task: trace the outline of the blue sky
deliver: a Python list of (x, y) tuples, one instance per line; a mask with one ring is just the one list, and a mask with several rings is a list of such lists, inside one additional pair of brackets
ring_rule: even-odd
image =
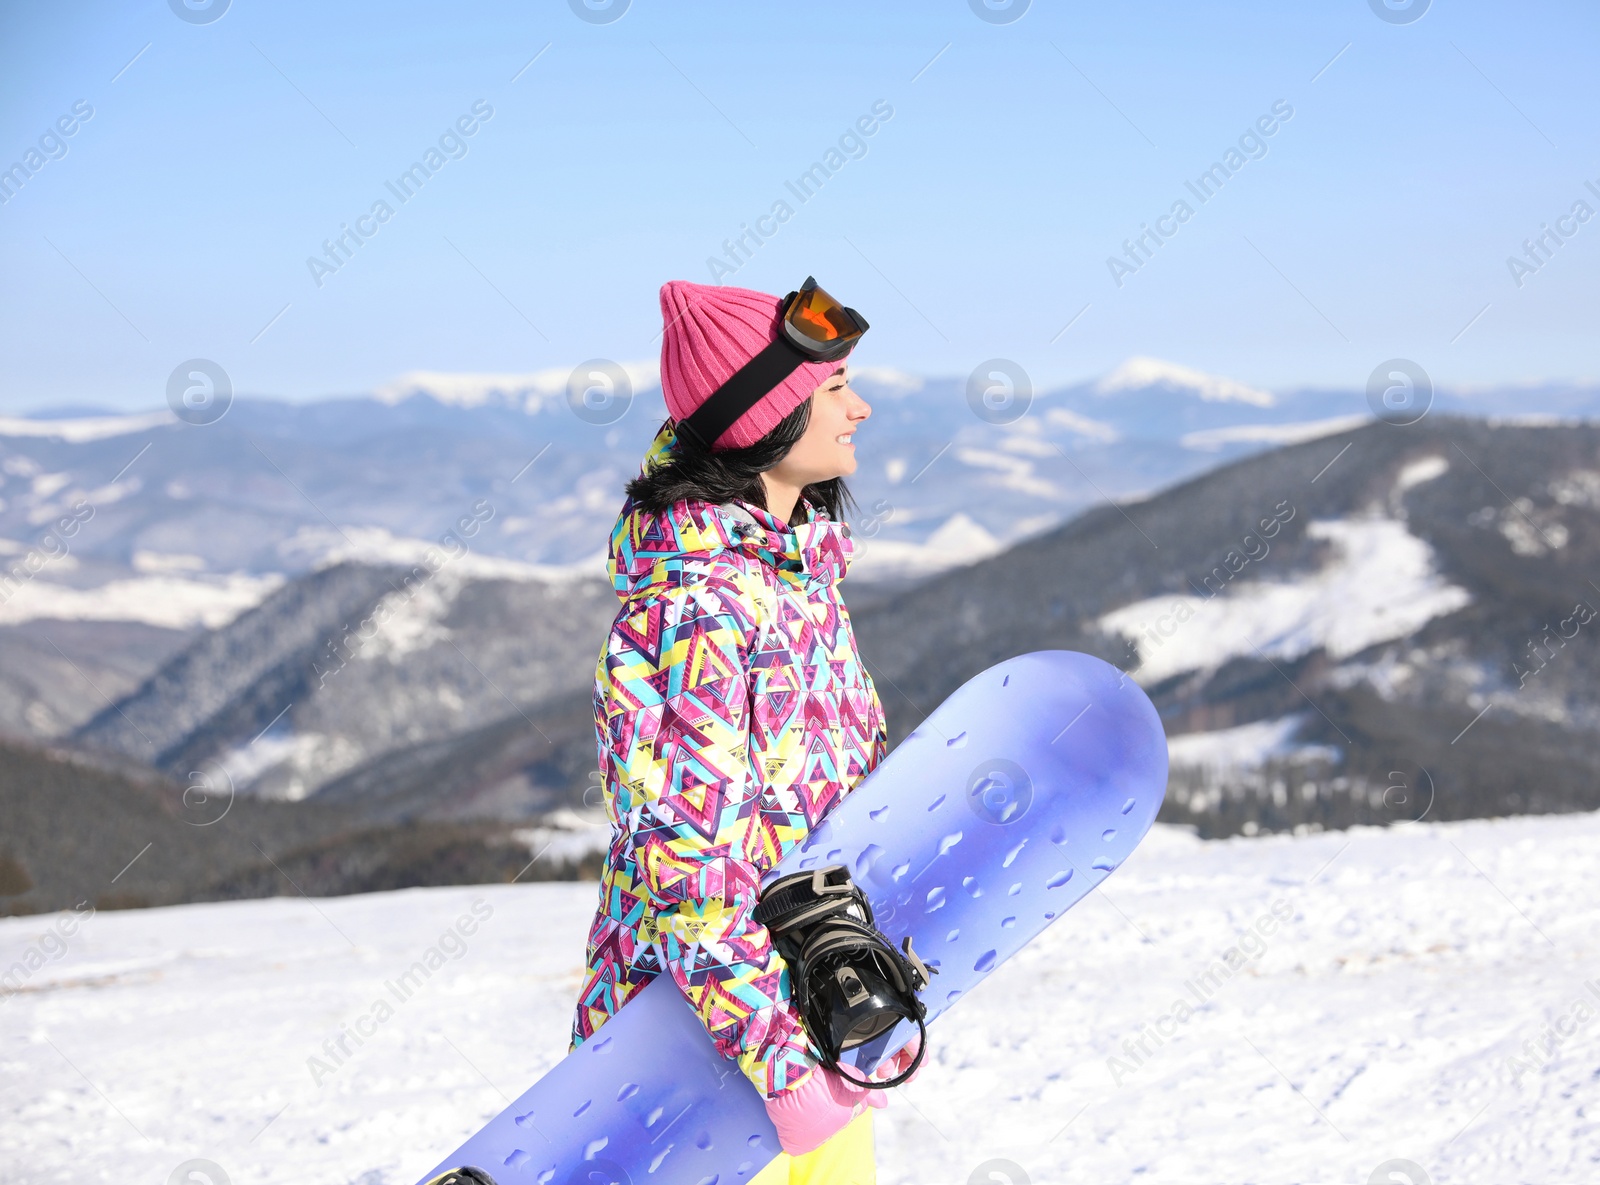
[[(711, 281), (710, 258), (784, 198), (794, 211), (723, 281), (783, 293), (810, 272), (873, 322), (858, 363), (962, 376), (988, 357), (1014, 358), (1042, 386), (1098, 375), (1132, 354), (1153, 355), (1264, 387), (1360, 386), (1381, 359), (1414, 357), (1442, 384), (1594, 379), (1600, 220), (1580, 223), (1518, 287), (1505, 261), (1582, 200), (1600, 212), (1600, 146), (1592, 84), (1600, 18), (1592, 4), (1436, 1), (1412, 22), (1381, 20), (1369, 3), (1033, 4), (1013, 21), (983, 21), (965, 0), (793, 6), (635, 1), (611, 23), (583, 21), (566, 1), (442, 4), (233, 0), (215, 21), (183, 21), (166, 0), (9, 2), (0, 9), (0, 167), (47, 140), (37, 168), (0, 208), (0, 411), (160, 405), (173, 366), (192, 356), (218, 360), (241, 392), (303, 398), (368, 391), (409, 370), (530, 372), (601, 356), (631, 362), (657, 353), (658, 285), (669, 277)], [(385, 197), (395, 212), (317, 286), (306, 260)], [(385, 188), (465, 116), (474, 132), (404, 204)], [(1264, 118), (1275, 127), (1205, 203), (1186, 188)], [(803, 203), (785, 188), (842, 138), (853, 154)], [(1172, 229), (1139, 267), (1114, 277), (1106, 262), (1146, 226)], [(94, 109), (67, 137), (47, 138), (78, 103)], [(873, 134), (847, 139), (864, 116)]]

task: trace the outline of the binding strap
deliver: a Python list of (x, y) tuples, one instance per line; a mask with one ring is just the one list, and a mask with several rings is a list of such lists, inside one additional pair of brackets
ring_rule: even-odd
[[(920, 1066), (926, 1050), (926, 1007), (916, 994), (928, 984), (934, 971), (916, 955), (908, 935), (899, 951), (875, 928), (871, 904), (863, 891), (852, 883), (847, 866), (840, 864), (784, 876), (766, 887), (754, 912), (754, 920), (768, 928), (775, 946), (790, 968), (794, 1004), (824, 1065), (866, 1089), (888, 1089), (903, 1083)], [(842, 1055), (889, 1032), (903, 1019), (919, 1026), (919, 1052), (905, 1071), (889, 1080), (859, 1079), (841, 1064)]]

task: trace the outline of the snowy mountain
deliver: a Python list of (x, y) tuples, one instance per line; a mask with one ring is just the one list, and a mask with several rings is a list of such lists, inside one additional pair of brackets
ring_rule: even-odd
[(1194, 394), (1206, 402), (1239, 402), (1262, 408), (1272, 408), (1277, 402), (1274, 395), (1224, 377), (1211, 375), (1174, 363), (1147, 357), (1138, 356), (1129, 359), (1094, 384), (1096, 395), (1114, 395), (1129, 391), (1145, 391), (1156, 388)]
[[(551, 368), (542, 371), (525, 373), (463, 373), (420, 371), (409, 372), (376, 389), (372, 396), (380, 402), (393, 406), (414, 398), (431, 399), (443, 405), (466, 409), (489, 407), (522, 411), (529, 415), (565, 410), (573, 371), (569, 368)], [(659, 363), (651, 360), (619, 364), (630, 392), (641, 392), (659, 386)]]
[[(1536, 428), (1439, 417), (1404, 429), (1379, 423), (1242, 459), (1142, 501), (1098, 507), (1059, 527), (906, 588), (845, 581), (864, 658), (876, 677), (895, 743), (965, 679), (1004, 657), (1050, 646), (1096, 653), (1126, 669), (1148, 689), (1166, 719), (1175, 773), (1165, 819), (1195, 823), (1206, 835), (1384, 821), (1421, 811), (1440, 817), (1595, 808), (1600, 726), (1600, 663), (1582, 643), (1574, 611), (1600, 553), (1600, 427)], [(593, 756), (589, 697), (595, 655), (616, 608), (610, 586), (593, 576), (530, 579), (466, 565), (417, 582), (399, 567), (346, 563), (291, 580), (260, 605), (169, 658), (151, 680), (94, 714), (74, 742), (152, 764), (179, 780), (198, 770), (241, 793), (343, 805), (372, 827), (426, 820), (498, 820), (521, 827), (587, 802)], [(1415, 784), (1408, 794), (1391, 788), (1398, 769)]]
[[(127, 693), (199, 632), (225, 624), (298, 576), (342, 562), (410, 566), (443, 548), (461, 574), (558, 583), (574, 572), (600, 577), (605, 540), (622, 491), (665, 412), (652, 363), (628, 363), (618, 375), (593, 372), (573, 404), (568, 373), (404, 375), (370, 395), (300, 404), (241, 398), (214, 424), (193, 426), (164, 411), (123, 416), (80, 409), (56, 418), (0, 418), (0, 555), (9, 573), (0, 593), (0, 733), (60, 737)], [(1172, 363), (1136, 357), (1097, 381), (1038, 393), (999, 414), (970, 399), (967, 380), (926, 378), (884, 368), (862, 368), (856, 383), (876, 409), (862, 434), (863, 467), (855, 478), (856, 582), (897, 586), (976, 562), (1058, 526), (1099, 501), (1137, 499), (1215, 466), (1274, 447), (1346, 430), (1370, 416), (1364, 395), (1354, 391), (1269, 393)], [(1437, 410), (1582, 416), (1600, 409), (1595, 390), (1575, 387), (1440, 393)]]
[[(0, 602), (0, 625), (38, 618), (151, 621), (168, 629), (214, 623), (266, 595), (265, 578), (295, 575), (338, 559), (394, 560), (393, 550), (428, 546), (483, 501), (483, 530), (470, 541), (474, 554), (554, 567), (593, 562), (628, 479), (665, 412), (653, 364), (639, 361), (593, 375), (575, 399), (567, 370), (515, 374), (407, 373), (369, 395), (296, 404), (241, 397), (215, 424), (186, 424), (167, 412), (0, 419), (0, 552), (24, 560), (36, 548), (45, 564)], [(999, 409), (973, 404), (966, 379), (920, 377), (884, 368), (862, 368), (856, 383), (876, 409), (863, 431), (863, 468), (851, 484), (878, 538), (901, 547), (864, 561), (860, 578), (885, 579), (952, 565), (946, 545), (926, 547), (938, 530), (973, 540), (953, 561), (964, 562), (973, 547), (1003, 546), (1061, 522), (1094, 501), (1147, 494), (1223, 461), (1313, 434), (1341, 430), (1371, 413), (1360, 391), (1268, 393), (1173, 363), (1135, 357), (1097, 381), (1035, 393)], [(1585, 415), (1600, 410), (1600, 393), (1587, 388), (1440, 393), (1437, 409), (1468, 413)], [(63, 554), (47, 540), (51, 523), (76, 514), (83, 520)]]
[[(1596, 807), (1600, 666), (1585, 647), (1588, 579), (1600, 552), (1600, 428), (1572, 418), (1541, 423), (1433, 416), (1407, 428), (1338, 416), (1335, 396), (1261, 392), (1171, 365), (1135, 359), (1099, 383), (1041, 396), (1012, 424), (982, 422), (955, 383), (871, 372), (879, 453), (856, 482), (858, 562), (844, 588), (896, 742), (960, 682), (1005, 656), (1050, 646), (1100, 653), (1146, 686), (1166, 717), (1175, 771), (1166, 817), (1217, 835), (1394, 820), (1426, 798), (1431, 818)], [(317, 842), (390, 852), (423, 822), (486, 828), (494, 842), (592, 805), (590, 691), (596, 649), (616, 609), (600, 553), (622, 483), (656, 424), (639, 406), (610, 426), (580, 421), (547, 376), (474, 376), (438, 398), (403, 384), (385, 397), (299, 406), (244, 401), (211, 427), (85, 415), (0, 438), (11, 521), (79, 522), (39, 567), (17, 566), (0, 611), (0, 727), (141, 764), (182, 785), (198, 777), (241, 797), (311, 802), (326, 823), (262, 845), (280, 863), (332, 861), (328, 891), (366, 883), (373, 857), (316, 855)], [(149, 901), (274, 890), (250, 852), (224, 867), (194, 866)], [(57, 859), (62, 817), (39, 805), (40, 862)], [(1158, 492), (1101, 499), (1186, 466), (1200, 473)], [(414, 883), (430, 883), (429, 859), (384, 855)], [(73, 474), (88, 457), (104, 467), (93, 482)], [(1390, 774), (1403, 768), (1412, 790), (1395, 793)]]
[[(1103, 506), (983, 563), (943, 574), (855, 615), (862, 652), (885, 694), (892, 735), (899, 736), (967, 677), (1005, 656), (1050, 646), (1096, 653), (1128, 670), (1156, 700), (1172, 740), (1175, 787), (1164, 818), (1195, 822), (1208, 834), (1405, 818), (1408, 811), (1443, 817), (1595, 808), (1600, 769), (1600, 658), (1583, 640), (1600, 600), (1588, 577), (1600, 562), (1600, 430), (1592, 424), (1537, 428), (1439, 417), (1403, 429), (1377, 423), (1229, 464), (1141, 502)], [(1392, 789), (1399, 769), (1411, 790)]]
[[(981, 984), (930, 1032), (930, 1057), (915, 1083), (894, 1092), (874, 1123), (882, 1185), (965, 1185), (969, 1182), (1593, 1181), (1593, 935), (1599, 927), (1600, 816), (1581, 814), (1206, 843), (1160, 823), (1113, 877)], [(517, 884), (375, 893), (333, 900), (271, 900), (117, 912), (105, 909), (0, 920), (0, 967), (15, 968), (0, 995), (0, 1181), (8, 1185), (171, 1180), (186, 1163), (209, 1160), (237, 1185), (407, 1185), (565, 1055), (595, 884)], [(482, 922), (381, 1025), (370, 1024), (371, 1003), (475, 906)], [(329, 1078), (311, 1068), (360, 1018), (368, 1020)]]

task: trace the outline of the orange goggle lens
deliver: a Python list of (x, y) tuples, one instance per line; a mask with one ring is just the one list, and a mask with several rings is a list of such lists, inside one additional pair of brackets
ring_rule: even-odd
[(860, 333), (855, 321), (842, 305), (821, 288), (810, 288), (798, 292), (786, 318), (794, 328), (811, 340), (824, 345), (832, 344)]

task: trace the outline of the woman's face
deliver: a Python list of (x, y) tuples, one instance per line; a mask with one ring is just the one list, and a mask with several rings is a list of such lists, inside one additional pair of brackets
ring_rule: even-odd
[(869, 405), (849, 387), (846, 364), (840, 363), (836, 371), (817, 388), (811, 397), (811, 411), (806, 431), (780, 462), (768, 472), (778, 479), (799, 488), (812, 483), (853, 474), (857, 467), (853, 436), (856, 429), (871, 413)]

